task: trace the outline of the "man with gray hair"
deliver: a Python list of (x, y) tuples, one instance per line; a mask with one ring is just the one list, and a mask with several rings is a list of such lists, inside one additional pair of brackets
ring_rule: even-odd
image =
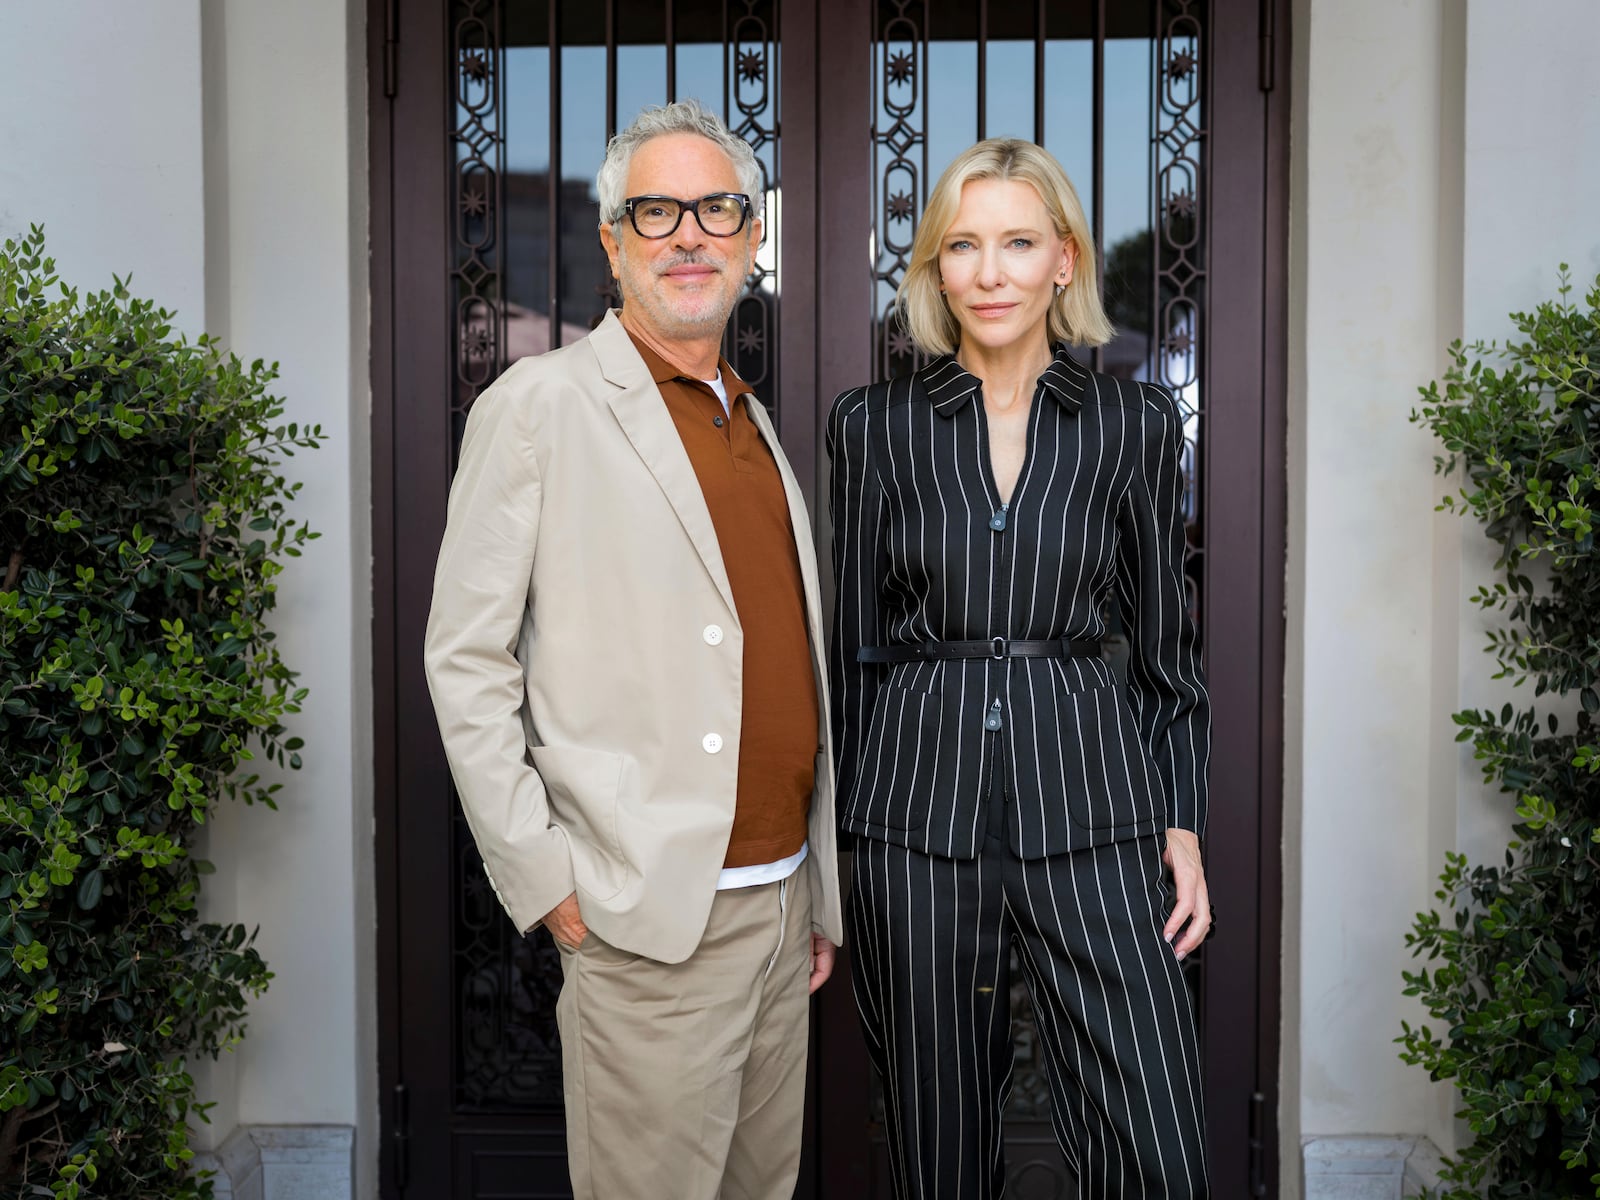
[(810, 993), (828, 978), (842, 933), (831, 786), (833, 775), (817, 568), (804, 501), (765, 411), (717, 349), (762, 237), (760, 170), (748, 146), (696, 101), (648, 110), (611, 141), (598, 177), (603, 240), (624, 304), (581, 342), (513, 364), (475, 403), (467, 426), (437, 568), (424, 652), (428, 678), (451, 771), (492, 887), (520, 931), (545, 925), (560, 949), (564, 980), (558, 1002), (571, 1177), (578, 1200), (776, 1200), (792, 1196), (800, 1153)]

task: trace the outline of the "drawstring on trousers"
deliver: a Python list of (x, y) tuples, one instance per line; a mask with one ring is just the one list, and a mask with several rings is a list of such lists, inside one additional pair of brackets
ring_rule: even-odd
[(764, 975), (768, 976), (775, 965), (783, 946), (784, 932), (786, 925), (786, 916), (789, 899), (788, 894), (789, 877), (779, 881), (779, 896), (780, 918), (777, 944), (770, 959)]

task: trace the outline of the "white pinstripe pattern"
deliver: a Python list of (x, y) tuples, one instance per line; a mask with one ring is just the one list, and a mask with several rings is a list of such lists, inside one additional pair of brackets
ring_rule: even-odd
[[(1196, 1040), (1186, 987), (1161, 930), (1165, 914), (1156, 832), (1172, 825), (1204, 833), (1210, 726), (1199, 648), (1184, 598), (1180, 413), (1165, 390), (1089, 372), (1059, 350), (1032, 400), (1025, 460), (1000, 533), (988, 526), (1001, 501), (990, 470), (980, 382), (947, 357), (913, 376), (852, 391), (836, 400), (829, 422), (837, 598), (832, 656), (841, 827), (859, 836), (852, 918), (858, 1002), (872, 1055), (884, 1079), (896, 1192), (903, 1197), (990, 1197), (1003, 1188), (999, 1115), (1010, 1080), (1007, 944), (1015, 936), (1048, 1055), (1056, 1135), (1086, 1197), (1199, 1197), (1206, 1193)], [(859, 665), (858, 647), (935, 640), (1104, 637), (1103, 600), (1115, 588), (1131, 648), (1126, 699), (1103, 660), (1031, 659)], [(1003, 825), (990, 826), (989, 780), (1005, 780)], [(1001, 733), (986, 732), (983, 719), (1000, 702)]]
[(975, 859), (947, 859), (875, 839), (858, 839), (849, 912), (856, 998), (872, 1062), (883, 1080), (891, 1177), (900, 1200), (992, 1200), (1005, 1194), (1001, 1114), (1010, 1090), (1013, 1064), (1009, 1006), (1009, 951), (1015, 942), (1045, 1049), (1055, 1132), (1083, 1200), (1204, 1200), (1208, 1195), (1196, 1033), (1181, 969), (1161, 933), (1165, 912), (1158, 837), (1148, 836), (1029, 861), (993, 842)]

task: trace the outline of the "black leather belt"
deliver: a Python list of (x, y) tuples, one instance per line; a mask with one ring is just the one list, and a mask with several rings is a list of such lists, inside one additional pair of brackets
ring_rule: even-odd
[(1062, 639), (1044, 640), (1027, 640), (996, 637), (986, 640), (931, 642), (898, 645), (861, 647), (856, 654), (860, 663), (896, 663), (941, 660), (986, 659), (1001, 659), (1025, 657), (1060, 658), (1101, 658), (1102, 644), (1098, 641), (1089, 641)]

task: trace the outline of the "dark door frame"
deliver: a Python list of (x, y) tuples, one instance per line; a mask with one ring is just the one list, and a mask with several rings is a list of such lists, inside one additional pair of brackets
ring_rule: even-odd
[[(1255, 879), (1256, 925), (1221, 914), (1220, 935), (1207, 947), (1207, 973), (1251, 982), (1204, 1012), (1208, 1053), (1249, 1056), (1256, 1089), (1248, 1096), (1207, 1094), (1212, 1145), (1249, 1145), (1249, 1164), (1214, 1162), (1213, 1183), (1218, 1196), (1277, 1196), (1281, 909), (1283, 618), (1286, 512), (1286, 455), (1289, 0), (1212, 0), (1209, 106), (1211, 236), (1206, 396), (1228, 401), (1209, 405), (1203, 504), (1234, 515), (1208, 529), (1208, 596), (1224, 571), (1229, 592), (1260, 597), (1258, 605), (1208, 605), (1206, 638), (1240, 650), (1208, 665), (1220, 715), (1214, 749), (1210, 873)], [(445, 944), (447, 910), (419, 888), (407, 888), (412, 847), (449, 836), (448, 813), (403, 803), (413, 793), (449, 794), (442, 756), (424, 751), (437, 736), (425, 710), (398, 704), (401, 694), (426, 695), (419, 648), (432, 565), (402, 553), (402, 545), (437, 545), (448, 478), (447, 339), (396, 338), (435, 311), (449, 270), (445, 161), (404, 161), (405, 179), (397, 179), (396, 130), (443, 124), (447, 101), (436, 38), (420, 25), (433, 5), (367, 0), (372, 419), (374, 719), (381, 1194), (393, 1198), (405, 1185), (410, 1106), (435, 1106), (449, 1097), (418, 1095), (400, 1060), (404, 1025), (450, 1013), (450, 997), (405, 971), (401, 942)], [(870, 162), (850, 140), (861, 134), (818, 119), (814, 104), (786, 107), (786, 125), (819, 148), (813, 163), (786, 162), (786, 185), (815, 203), (790, 206), (788, 236), (812, 239), (818, 229), (849, 231), (822, 245), (812, 279), (797, 271), (786, 278), (782, 357), (788, 394), (819, 396), (816, 406), (783, 405), (781, 435), (801, 447), (793, 462), (816, 512), (825, 399), (871, 376), (871, 296), (860, 280), (860, 252), (870, 228)], [(864, 1054), (843, 977), (815, 1023), (814, 1157), (805, 1169), (829, 1197), (863, 1194), (865, 1163), (856, 1151), (867, 1116), (867, 1093), (839, 1069)], [(786, 4), (781, 31), (787, 67), (804, 96), (865, 94), (869, 77), (868, 0), (823, 0), (818, 5)], [(825, 297), (830, 323), (852, 314), (863, 336), (815, 345)], [(1209, 450), (1218, 444), (1259, 446), (1259, 453), (1212, 463)]]
[[(1208, 595), (1215, 596), (1219, 567), (1233, 574), (1232, 590), (1260, 598), (1254, 607), (1208, 606), (1207, 638), (1240, 648), (1239, 654), (1207, 661), (1212, 688), (1229, 708), (1217, 722), (1212, 754), (1212, 814), (1208, 842), (1208, 876), (1254, 878), (1257, 922), (1226, 924), (1208, 949), (1207, 972), (1253, 978), (1235, 1007), (1212, 1003), (1205, 1013), (1202, 1043), (1213, 1056), (1226, 1046), (1254, 1058), (1255, 1091), (1249, 1097), (1207, 1095), (1209, 1132), (1213, 1146), (1236, 1139), (1250, 1148), (1248, 1173), (1212, 1173), (1217, 1196), (1278, 1196), (1281, 1015), (1283, 730), (1286, 534), (1290, 33), (1289, 0), (1226, 0), (1236, 20), (1214, 22), (1211, 99), (1211, 181), (1227, 180), (1227, 191), (1212, 186), (1209, 398), (1228, 397), (1228, 402), (1211, 404), (1207, 452), (1219, 444), (1258, 445), (1259, 456), (1206, 467), (1206, 506), (1249, 518), (1208, 524)], [(1247, 12), (1257, 11), (1253, 36)]]
[[(380, 1195), (394, 1197), (418, 1182), (409, 1173), (410, 1109), (417, 1103), (437, 1109), (449, 1096), (416, 1096), (417, 1078), (404, 1072), (401, 1032), (409, 1021), (448, 1019), (451, 1003), (435, 989), (419, 994), (401, 942), (448, 945), (448, 905), (424, 903), (423, 888), (406, 888), (419, 845), (449, 843), (449, 816), (404, 802), (413, 793), (449, 794), (441, 755), (421, 752), (438, 738), (420, 706), (400, 704), (401, 694), (426, 695), (420, 652), (425, 606), (405, 599), (431, 594), (431, 579), (419, 556), (402, 553), (401, 541), (437, 546), (443, 527), (442, 491), (448, 483), (449, 413), (443, 399), (450, 372), (448, 339), (396, 338), (396, 329), (416, 328), (443, 295), (448, 245), (445, 154), (417, 160), (396, 153), (395, 130), (437, 124), (443, 135), (447, 78), (436, 59), (439, 42), (414, 26), (422, 5), (401, 6), (400, 0), (368, 0), (373, 497), (376, 884), (378, 896)], [(396, 436), (404, 429), (429, 429), (432, 437)], [(405, 179), (396, 179), (397, 162), (403, 163)], [(427, 236), (430, 211), (437, 229)]]

